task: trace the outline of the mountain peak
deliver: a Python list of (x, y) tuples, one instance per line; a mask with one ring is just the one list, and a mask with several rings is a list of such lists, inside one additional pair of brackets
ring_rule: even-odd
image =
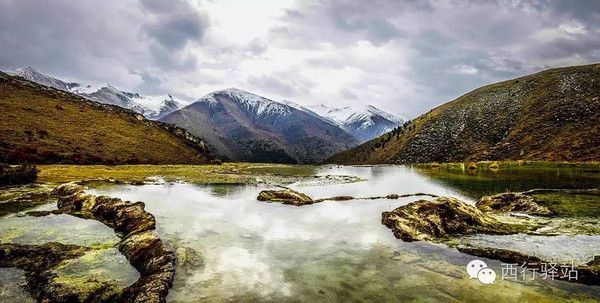
[(222, 102), (216, 97), (220, 95), (225, 95), (230, 101), (235, 102), (239, 106), (257, 115), (280, 115), (285, 116), (290, 115), (291, 111), (296, 110), (292, 106), (277, 102), (267, 98), (246, 91), (232, 87), (225, 89), (216, 91), (206, 95), (196, 101), (197, 102), (204, 102), (214, 106)]
[(190, 102), (175, 98), (168, 94), (157, 96), (144, 96), (137, 93), (133, 93), (122, 91), (108, 83), (95, 84), (71, 83), (66, 82), (48, 75), (32, 67), (28, 67), (20, 68), (6, 72), (11, 75), (16, 75), (33, 82), (60, 90), (76, 94), (93, 101), (120, 106), (126, 108), (131, 109), (142, 114), (151, 119), (156, 119), (189, 104)]

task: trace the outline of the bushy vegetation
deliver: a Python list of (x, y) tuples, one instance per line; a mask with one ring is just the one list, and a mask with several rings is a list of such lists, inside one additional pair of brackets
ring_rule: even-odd
[[(40, 150), (33, 146), (25, 146), (27, 147), (18, 148), (8, 152), (6, 155), (0, 155), (0, 162), (4, 162), (13, 165), (29, 163), (40, 164), (76, 164), (80, 165), (101, 164), (113, 165), (126, 164), (140, 164), (140, 161), (135, 155), (125, 159), (120, 159), (116, 158), (112, 159), (107, 159), (88, 154), (72, 153), (59, 153), (49, 150)], [(156, 164), (151, 161), (146, 161), (150, 164)]]
[(12, 166), (4, 164), (0, 164), (0, 185), (7, 185), (26, 184), (35, 182), (37, 178), (39, 171), (35, 164), (24, 164), (17, 166)]

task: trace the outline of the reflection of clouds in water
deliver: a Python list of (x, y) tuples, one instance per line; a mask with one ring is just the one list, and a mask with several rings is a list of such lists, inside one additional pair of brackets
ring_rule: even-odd
[(296, 227), (296, 225), (290, 225), (285, 221), (280, 219), (272, 222), (272, 224), (266, 231), (263, 236), (265, 240), (292, 240), (290, 239), (299, 240), (308, 240), (322, 236), (317, 235), (311, 231), (301, 229)]
[[(350, 223), (359, 221), (359, 218), (357, 218), (353, 211), (348, 205), (350, 203), (344, 202), (333, 202), (327, 201), (319, 204), (313, 205), (306, 207), (308, 211), (302, 216), (301, 221), (306, 223), (310, 223), (323, 222), (323, 218), (327, 221), (345, 221)], [(347, 205), (342, 205), (345, 203)]]
[(277, 292), (287, 296), (291, 295), (290, 285), (285, 282), (282, 274), (275, 271), (266, 263), (262, 262), (256, 254), (251, 254), (248, 250), (237, 247), (232, 247), (224, 250), (218, 257), (217, 265), (215, 271), (222, 274), (222, 285), (227, 289), (237, 290), (241, 286), (247, 288), (246, 290), (250, 290), (259, 291), (261, 295), (266, 295)]
[(331, 167), (322, 167), (319, 174), (350, 175), (357, 176), (368, 181), (346, 184), (340, 184), (327, 186), (325, 191), (323, 186), (306, 187), (297, 188), (312, 197), (319, 198), (342, 195), (348, 195), (356, 197), (379, 196), (384, 196), (388, 194), (403, 194), (421, 192), (439, 195), (456, 197), (465, 200), (469, 200), (450, 188), (437, 184), (432, 180), (426, 176), (421, 174), (412, 167), (402, 166), (375, 166), (371, 167)]
[(245, 227), (250, 230), (255, 231), (261, 230), (265, 223), (264, 217), (262, 217), (258, 214), (249, 214), (244, 218), (240, 221), (240, 225)]
[(360, 237), (360, 242), (362, 247), (366, 249), (368, 249), (372, 248), (374, 244), (378, 243), (381, 239), (377, 234), (373, 233), (366, 233), (361, 236)]

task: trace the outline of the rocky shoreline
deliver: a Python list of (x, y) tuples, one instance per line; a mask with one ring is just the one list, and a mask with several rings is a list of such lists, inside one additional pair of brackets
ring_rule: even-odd
[[(57, 198), (58, 210), (49, 211), (45, 214), (69, 214), (99, 221), (113, 229), (121, 239), (117, 248), (140, 274), (139, 280), (121, 290), (110, 283), (99, 282), (95, 287), (79, 289), (55, 283), (56, 274), (51, 271), (63, 261), (80, 257), (91, 248), (74, 245), (65, 245), (58, 243), (48, 243), (41, 245), (27, 245), (5, 244), (0, 245), (0, 267), (15, 267), (25, 271), (29, 291), (36, 300), (46, 302), (166, 302), (166, 297), (173, 283), (178, 262), (176, 253), (169, 248), (160, 238), (153, 234), (156, 224), (154, 216), (145, 210), (143, 202), (130, 203), (114, 198), (85, 194), (83, 186), (71, 182), (55, 188), (51, 195)], [(40, 213), (35, 215), (45, 215)]]
[[(475, 256), (489, 258), (522, 265), (528, 268), (541, 270), (541, 266), (553, 263), (535, 256), (507, 249), (503, 249), (456, 244), (461, 236), (473, 234), (494, 234), (507, 235), (519, 233), (537, 235), (553, 236), (557, 234), (551, 227), (554, 220), (559, 221), (555, 226), (561, 226), (562, 220), (553, 218), (556, 214), (549, 209), (539, 204), (529, 195), (544, 193), (561, 193), (566, 195), (587, 193), (598, 194), (598, 189), (582, 190), (567, 190), (539, 189), (521, 193), (506, 193), (484, 197), (473, 206), (454, 198), (442, 197), (431, 201), (421, 200), (399, 207), (391, 211), (382, 213), (382, 224), (391, 229), (395, 237), (406, 242), (419, 241), (426, 241), (446, 244), (457, 248), (461, 252)], [(578, 273), (578, 279), (571, 280), (566, 277), (557, 277), (563, 280), (591, 285), (600, 285), (600, 256), (596, 255), (593, 261), (582, 265), (574, 266)], [(577, 219), (570, 218), (570, 229), (561, 230), (566, 234), (572, 235), (586, 229), (577, 227)], [(536, 216), (543, 216), (546, 221), (536, 220)], [(522, 215), (514, 217), (517, 213)]]

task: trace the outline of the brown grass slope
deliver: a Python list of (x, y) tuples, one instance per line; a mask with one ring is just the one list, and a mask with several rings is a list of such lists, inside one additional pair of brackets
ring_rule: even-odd
[(352, 149), (336, 154), (323, 163), (354, 164), (402, 163), (451, 162), (486, 160), (591, 161), (600, 161), (600, 64), (551, 69), (527, 76), (482, 87), (442, 105), (415, 119), (406, 125)]
[(17, 162), (25, 160), (41, 163), (50, 163), (55, 162), (92, 164), (111, 163), (188, 164), (201, 164), (210, 162), (213, 158), (208, 152), (202, 140), (189, 134), (186, 130), (169, 124), (147, 120), (137, 113), (115, 106), (96, 103), (71, 94), (30, 82), (19, 77), (14, 77), (0, 72), (0, 161)]

